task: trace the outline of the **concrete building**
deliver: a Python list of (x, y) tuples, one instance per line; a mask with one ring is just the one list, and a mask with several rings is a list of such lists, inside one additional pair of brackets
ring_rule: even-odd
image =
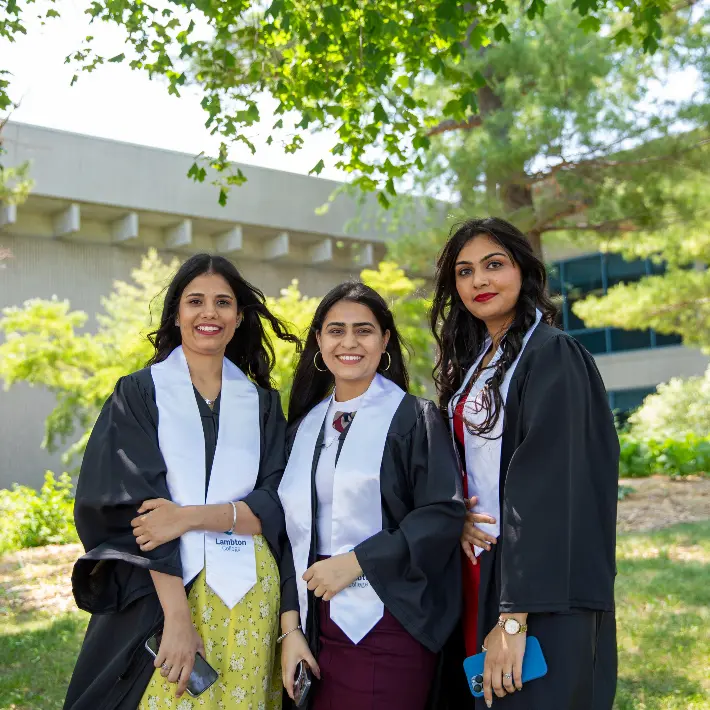
[[(10, 166), (31, 159), (35, 185), (29, 200), (18, 208), (0, 206), (0, 247), (9, 249), (13, 256), (0, 271), (0, 308), (20, 304), (32, 297), (69, 299), (72, 307), (93, 314), (100, 310), (100, 299), (117, 279), (126, 280), (148, 247), (156, 247), (165, 258), (175, 255), (182, 258), (198, 251), (219, 252), (234, 260), (247, 278), (271, 296), (298, 277), (302, 292), (314, 296), (384, 258), (384, 233), (376, 227), (379, 211), (373, 200), (362, 206), (344, 195), (336, 197), (325, 214), (316, 214), (317, 208), (327, 203), (338, 183), (256, 167), (240, 166), (249, 182), (232, 190), (226, 207), (218, 205), (216, 188), (209, 183), (194, 183), (185, 176), (194, 158), (184, 154), (13, 123), (3, 130), (4, 162)], [(700, 374), (708, 359), (654, 334), (624, 336), (605, 328), (602, 337), (579, 326), (565, 310), (565, 323), (595, 354), (615, 407), (633, 406), (640, 395), (673, 376)], [(46, 469), (63, 470), (58, 456), (41, 450), (45, 419), (53, 404), (50, 393), (21, 384), (0, 392), (0, 488), (15, 481), (38, 486)], [(576, 257), (584, 268), (565, 266), (573, 260), (561, 262), (560, 288), (568, 305), (581, 293), (596, 289), (594, 255)], [(609, 279), (609, 265), (603, 260), (599, 278)]]

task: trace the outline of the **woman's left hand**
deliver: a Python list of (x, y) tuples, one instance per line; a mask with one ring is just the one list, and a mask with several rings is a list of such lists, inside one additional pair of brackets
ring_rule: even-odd
[(179, 538), (189, 530), (186, 518), (185, 508), (163, 498), (144, 501), (138, 511), (139, 515), (131, 521), (133, 528), (133, 533), (139, 546), (142, 551), (151, 551), (162, 544)]
[(355, 581), (363, 573), (354, 551), (343, 554), (335, 555), (325, 560), (318, 561), (308, 568), (301, 578), (308, 583), (308, 589), (313, 591), (316, 596), (328, 601)]
[[(487, 650), (485, 660), (483, 678), (485, 704), (490, 708), (493, 701), (493, 693), (500, 698), (523, 688), (522, 679), (522, 665), (526, 644), (526, 633), (511, 635), (496, 625), (484, 640), (484, 646)], [(526, 615), (511, 615), (522, 623), (526, 623), (525, 619)]]

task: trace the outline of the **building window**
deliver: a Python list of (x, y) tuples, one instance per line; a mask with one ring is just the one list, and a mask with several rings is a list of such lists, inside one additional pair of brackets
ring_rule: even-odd
[(660, 335), (653, 330), (625, 330), (617, 328), (587, 328), (585, 324), (572, 310), (574, 303), (590, 295), (604, 295), (613, 285), (635, 282), (647, 275), (664, 273), (665, 267), (645, 259), (626, 261), (620, 255), (600, 253), (552, 263), (549, 268), (549, 286), (551, 294), (561, 296), (561, 310), (559, 325), (583, 344), (591, 354), (601, 354), (681, 344), (680, 335)]
[(656, 392), (656, 387), (649, 388), (638, 388), (625, 390), (609, 391), (608, 395), (610, 407), (617, 415), (620, 422), (625, 422), (630, 414), (642, 404), (644, 400), (648, 395)]

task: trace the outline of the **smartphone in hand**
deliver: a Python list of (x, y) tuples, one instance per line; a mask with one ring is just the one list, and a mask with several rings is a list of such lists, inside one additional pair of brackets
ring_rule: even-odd
[[(215, 683), (219, 676), (218, 672), (212, 668), (200, 654), (196, 653), (195, 658), (195, 662), (187, 684), (187, 691), (190, 696), (197, 697)], [(145, 647), (151, 655), (155, 658), (158, 654), (162, 634), (158, 633), (150, 637), (145, 643)]]
[(294, 702), (297, 707), (303, 707), (308, 696), (312, 683), (311, 671), (308, 665), (305, 661), (301, 660), (297, 666), (294, 679)]

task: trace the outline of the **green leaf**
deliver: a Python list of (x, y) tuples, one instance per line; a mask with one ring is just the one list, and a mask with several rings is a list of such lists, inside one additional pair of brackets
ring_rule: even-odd
[(318, 162), (309, 172), (309, 174), (313, 174), (320, 175), (325, 166), (323, 161), (322, 159), (318, 161)]
[(382, 105), (378, 102), (375, 106), (373, 116), (376, 122), (384, 124), (389, 122), (389, 118)]
[(379, 192), (377, 196), (378, 203), (385, 209), (389, 209), (390, 205), (391, 204), (389, 200), (383, 192)]
[(219, 196), (218, 201), (221, 206), (225, 206), (227, 202), (228, 195), (226, 190), (224, 188), (220, 188)]
[(125, 55), (126, 54), (122, 53), (114, 56), (109, 59), (108, 58), (108, 62), (113, 63), (118, 63), (122, 62), (125, 58)]
[(494, 28), (494, 37), (496, 41), (503, 42), (510, 42), (510, 33), (506, 27), (503, 23), (498, 23)]
[(543, 0), (533, 0), (527, 10), (527, 15), (528, 19), (533, 20), (537, 16), (543, 17), (546, 4)]
[(587, 33), (597, 33), (601, 28), (601, 22), (596, 16), (589, 15), (582, 20), (578, 25), (581, 29)]

